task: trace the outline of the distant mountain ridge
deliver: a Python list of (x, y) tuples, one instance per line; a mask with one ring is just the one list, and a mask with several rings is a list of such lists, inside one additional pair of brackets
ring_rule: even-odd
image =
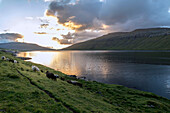
[(65, 50), (170, 50), (170, 28), (151, 28), (149, 29), (138, 29), (131, 32), (120, 32), (112, 33), (102, 36), (98, 38), (94, 39), (88, 41), (75, 44), (69, 47), (64, 49)]
[(26, 43), (15, 42), (12, 42), (8, 43), (2, 43), (0, 44), (0, 48), (9, 49), (14, 49), (24, 51), (31, 51), (46, 50), (55, 50), (53, 49), (52, 49), (40, 46), (36, 44)]

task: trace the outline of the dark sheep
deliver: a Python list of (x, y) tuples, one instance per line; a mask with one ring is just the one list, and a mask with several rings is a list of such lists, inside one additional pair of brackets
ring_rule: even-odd
[(41, 70), (42, 73), (45, 71)]
[(20, 63), (16, 60), (10, 59), (6, 60), (13, 63)]
[(76, 83), (77, 86), (82, 87), (84, 86), (82, 84), (78, 82), (79, 83)]
[(67, 80), (68, 83), (72, 84), (71, 80)]
[(65, 81), (65, 78), (61, 77), (59, 78), (64, 81)]
[(13, 59), (9, 59), (9, 63), (10, 62), (14, 63), (14, 60)]
[(56, 80), (57, 80), (57, 78), (54, 74), (49, 72), (48, 70), (46, 73), (46, 75), (49, 79)]
[(68, 80), (67, 82), (71, 84), (76, 85), (80, 87), (84, 86), (83, 85), (77, 81)]

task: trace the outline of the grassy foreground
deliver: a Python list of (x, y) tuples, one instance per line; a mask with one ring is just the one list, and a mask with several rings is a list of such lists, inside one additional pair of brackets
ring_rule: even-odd
[(31, 113), (29, 112), (38, 113), (68, 113), (72, 112), (77, 113), (87, 112), (87, 113), (91, 112), (100, 113), (129, 113), (133, 112), (137, 113), (139, 112), (158, 113), (156, 112), (162, 113), (166, 113), (170, 112), (170, 100), (156, 95), (151, 93), (141, 91), (127, 88), (123, 86), (117, 85), (110, 85), (96, 82), (79, 80), (79, 82), (83, 84), (83, 87), (75, 86), (59, 79), (55, 81), (48, 79), (45, 75), (45, 73), (39, 72), (34, 72), (31, 70), (31, 66), (34, 65), (38, 66), (41, 70), (45, 71), (48, 70), (65, 78), (66, 80), (71, 79), (62, 73), (41, 65), (23, 61), (7, 53), (0, 52), (0, 57), (5, 56), (9, 58), (15, 59), (19, 61), (19, 64), (14, 64), (10, 62), (6, 61), (0, 60), (0, 113), (6, 113), (4, 112), (11, 113)]

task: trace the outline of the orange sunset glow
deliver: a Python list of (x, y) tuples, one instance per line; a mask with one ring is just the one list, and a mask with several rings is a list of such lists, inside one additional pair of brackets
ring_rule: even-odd
[[(48, 46), (52, 47), (56, 49), (60, 49), (64, 47), (68, 47), (69, 45), (60, 44), (59, 42), (53, 40), (53, 37), (57, 37), (59, 40), (63, 39), (63, 36), (61, 35), (67, 35), (69, 33), (75, 33), (75, 29), (76, 29), (82, 26), (80, 25), (75, 25), (75, 24), (71, 22), (65, 23), (65, 25), (63, 25), (58, 22), (58, 18), (53, 16), (47, 16), (45, 11), (45, 13), (44, 16), (39, 18), (42, 19), (47, 20), (49, 22), (48, 26), (40, 28), (39, 26), (36, 27), (32, 26), (29, 25), (28, 27), (30, 28), (27, 32), (27, 30), (22, 30), (22, 28), (16, 28), (20, 30), (20, 32), (19, 33), (23, 35), (23, 36), (22, 40), (21, 38), (16, 39), (17, 42), (25, 42), (34, 43), (38, 44), (42, 46)], [(33, 27), (33, 29), (31, 29), (31, 27)], [(28, 33), (29, 31), (29, 35)]]

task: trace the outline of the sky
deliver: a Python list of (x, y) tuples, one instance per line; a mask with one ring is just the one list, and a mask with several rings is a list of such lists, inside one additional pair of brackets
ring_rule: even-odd
[(111, 32), (130, 31), (141, 28), (166, 27), (170, 27), (170, 0), (0, 0), (0, 43), (3, 43), (15, 41), (22, 42), (35, 43), (46, 47), (50, 47), (58, 49), (69, 46), (73, 44), (95, 38)]

